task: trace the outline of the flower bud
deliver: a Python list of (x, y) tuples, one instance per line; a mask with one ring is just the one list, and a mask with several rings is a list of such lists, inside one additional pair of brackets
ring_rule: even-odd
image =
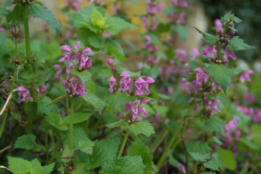
[(233, 36), (234, 34), (235, 36), (235, 31), (234, 30), (230, 30), (228, 34), (229, 37)]
[(110, 67), (113, 67), (113, 60), (112, 59), (108, 59), (108, 61), (107, 62)]
[(228, 63), (228, 59), (225, 59), (224, 58), (223, 63), (227, 64), (225, 63)]
[(220, 37), (220, 41), (223, 42), (224, 41), (224, 37)]
[(222, 30), (219, 28), (217, 28), (216, 31), (217, 34), (221, 36), (222, 34)]

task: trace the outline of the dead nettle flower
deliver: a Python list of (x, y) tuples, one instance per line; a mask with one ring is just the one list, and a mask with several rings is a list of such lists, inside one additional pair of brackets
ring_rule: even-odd
[(149, 35), (145, 35), (144, 37), (146, 41), (146, 43), (145, 43), (143, 48), (149, 53), (149, 55), (146, 59), (147, 63), (152, 65), (152, 64), (156, 65), (158, 63), (157, 61), (157, 57), (156, 52), (158, 51), (158, 47), (152, 43), (151, 37)]
[[(141, 101), (135, 100), (133, 102), (129, 102), (125, 104), (125, 114), (123, 114), (119, 115), (123, 118), (124, 118), (130, 123), (132, 123), (138, 121), (139, 117), (140, 119), (142, 115), (145, 117), (149, 116), (148, 115), (146, 111), (145, 112), (145, 107), (141, 106), (141, 104), (149, 102), (149, 100), (147, 99), (142, 99)], [(139, 104), (138, 106), (137, 108), (137, 104)]]
[(252, 70), (248, 70), (246, 71), (241, 73), (240, 77), (240, 81), (243, 83), (246, 81), (250, 82), (251, 80), (250, 76), (249, 75), (254, 73), (254, 71)]
[(173, 6), (178, 7), (187, 8), (188, 6), (188, 4), (186, 0), (172, 0), (172, 2)]
[[(64, 80), (63, 79), (62, 84), (66, 89), (66, 93), (70, 94), (71, 95), (80, 97), (84, 94), (87, 94), (85, 87), (86, 84), (83, 84), (81, 80), (78, 81), (78, 78), (74, 76), (69, 80), (69, 84), (68, 81)], [(69, 85), (70, 82), (70, 87)]]
[(179, 169), (181, 172), (186, 174), (186, 170), (183, 164), (179, 162), (178, 161)]
[(0, 32), (3, 32), (4, 30), (4, 28), (0, 27)]
[(30, 101), (31, 99), (30, 93), (28, 89), (27, 88), (23, 86), (20, 86), (13, 91), (19, 91), (18, 95), (19, 93), (19, 103), (20, 103), (26, 100)]
[(79, 3), (82, 3), (82, 0), (65, 0), (64, 3), (64, 4), (68, 4), (68, 6), (72, 8), (74, 11), (78, 11), (79, 9)]
[[(69, 65), (70, 68), (74, 68), (74, 67), (79, 71), (83, 71), (86, 69), (90, 69), (92, 66), (92, 57), (91, 59), (88, 55), (93, 53), (91, 49), (90, 48), (86, 48), (83, 50), (79, 50), (78, 47), (80, 43), (81, 42), (77, 42), (74, 44), (75, 50), (75, 55), (69, 45), (63, 45), (63, 46), (59, 48), (66, 51), (68, 51), (67, 53), (63, 53), (63, 57), (58, 61), (60, 62), (64, 62), (67, 58)], [(73, 64), (73, 60), (77, 61), (76, 62), (76, 65)]]
[(244, 99), (244, 101), (251, 103), (255, 102), (255, 96), (247, 92), (245, 92), (243, 97)]
[(112, 4), (113, 10), (114, 15), (119, 14), (121, 12), (121, 8), (114, 3)]
[(110, 67), (111, 67), (111, 71), (112, 71), (114, 75), (118, 72), (117, 67), (116, 65), (113, 65), (113, 60), (112, 59), (108, 59), (107, 62)]

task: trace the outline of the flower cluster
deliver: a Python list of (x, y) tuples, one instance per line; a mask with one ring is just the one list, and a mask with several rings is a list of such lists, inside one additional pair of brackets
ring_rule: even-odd
[(87, 94), (85, 87), (86, 84), (83, 84), (81, 80), (78, 81), (78, 84), (77, 82), (78, 78), (74, 76), (69, 80), (70, 84), (70, 87), (68, 81), (64, 80), (63, 79), (62, 84), (66, 89), (66, 93), (70, 94), (74, 96), (79, 96), (79, 97), (84, 94)]
[(149, 35), (145, 35), (144, 38), (146, 39), (146, 43), (145, 43), (143, 48), (149, 53), (149, 55), (146, 59), (147, 63), (151, 65), (154, 65), (152, 64), (156, 65), (158, 63), (157, 58), (156, 52), (158, 51), (158, 47), (152, 43), (151, 37)]
[(72, 8), (74, 11), (78, 11), (79, 9), (79, 4), (82, 3), (82, 0), (65, 0), (64, 3), (64, 4), (68, 4), (68, 6)]
[[(29, 90), (25, 87), (24, 86), (20, 86), (13, 91), (19, 91), (19, 103), (20, 103), (26, 100), (29, 101), (31, 101), (31, 98)], [(37, 91), (38, 91), (40, 95), (43, 95), (45, 92), (47, 88), (46, 88), (44, 84), (41, 85), (37, 87), (35, 87)]]
[[(175, 11), (168, 13), (166, 16), (170, 23), (171, 24), (180, 24), (184, 25), (186, 22), (186, 18), (187, 14), (184, 12), (183, 11), (181, 12), (175, 10)], [(172, 5), (176, 8), (187, 8), (188, 6), (188, 4), (186, 0), (173, 0), (172, 3)]]

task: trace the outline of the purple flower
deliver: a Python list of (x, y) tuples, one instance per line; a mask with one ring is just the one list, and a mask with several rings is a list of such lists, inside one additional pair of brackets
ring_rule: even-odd
[(79, 9), (79, 3), (82, 3), (82, 0), (65, 0), (64, 3), (65, 4), (67, 4), (76, 11), (80, 10)]
[(235, 54), (233, 52), (229, 51), (228, 46), (226, 46), (224, 55), (224, 59), (228, 59), (228, 57), (232, 58), (234, 60), (238, 59), (237, 58)]
[(179, 168), (182, 173), (186, 173), (186, 170), (183, 164), (179, 162), (178, 161)]
[(244, 95), (244, 101), (246, 101), (250, 103), (253, 103), (255, 100), (255, 96), (249, 93), (245, 92)]
[(39, 92), (42, 96), (43, 92), (44, 94), (46, 90), (47, 89), (43, 83), (42, 85), (41, 85), (37, 88), (39, 88)]
[(186, 15), (187, 14), (183, 12), (181, 13), (180, 13), (178, 21), (178, 23), (183, 24), (187, 23), (186, 22), (185, 19)]
[(189, 53), (194, 56), (191, 58), (191, 60), (195, 60), (193, 59), (198, 58), (199, 54), (199, 52), (197, 48), (192, 48), (194, 49), (191, 49)]
[(147, 13), (153, 15), (157, 13), (158, 11), (157, 7), (157, 3), (158, 2), (149, 0), (147, 1), (146, 2), (148, 6), (147, 9)]
[(224, 132), (225, 130), (226, 134), (230, 134), (230, 131), (237, 128), (238, 124), (238, 123), (240, 120), (241, 119), (237, 116), (235, 117), (228, 123), (224, 126)]
[(148, 84), (150, 83), (154, 83), (155, 82), (153, 78), (149, 77), (145, 77), (147, 78), (142, 79), (146, 82), (143, 84), (145, 89), (145, 94), (148, 95), (150, 94), (150, 92), (148, 88)]
[(221, 23), (220, 19), (217, 19), (213, 22), (215, 22), (215, 25), (217, 29), (216, 28), (216, 32), (219, 34), (222, 34), (224, 31), (222, 27), (223, 24)]
[(235, 35), (236, 32), (234, 30), (230, 30), (228, 34), (229, 37), (233, 37), (231, 36)]
[(159, 19), (155, 18), (152, 23), (151, 31), (152, 29), (153, 31), (157, 29), (157, 26), (158, 20)]
[(217, 107), (216, 103), (220, 102), (219, 101), (218, 99), (214, 99), (211, 101), (208, 100), (206, 95), (205, 97), (204, 95), (203, 101), (206, 107), (206, 108), (211, 110), (211, 113), (215, 113), (216, 114), (221, 112), (221, 111), (217, 109)]
[(253, 74), (255, 72), (252, 70), (248, 70), (246, 71), (242, 73), (241, 73), (240, 77), (240, 81), (243, 83), (246, 81), (251, 81), (251, 79), (249, 75), (249, 74)]
[(77, 86), (78, 88), (78, 95), (88, 94), (87, 93), (85, 88), (86, 84), (82, 84), (82, 81), (79, 81)]
[(0, 27), (0, 32), (3, 32), (4, 30), (4, 28)]
[(157, 12), (160, 13), (163, 11), (161, 9), (167, 5), (164, 3), (160, 3), (157, 8)]
[(205, 45), (204, 49), (202, 51), (202, 55), (207, 56), (210, 58), (214, 57), (214, 52), (217, 52), (216, 48), (215, 50), (215, 45), (207, 45), (209, 44)]
[[(125, 112), (127, 113), (131, 113), (133, 119), (135, 119), (139, 118), (143, 115), (144, 117), (148, 116), (147, 112), (145, 111), (145, 107), (141, 106), (141, 104), (149, 102), (149, 100), (147, 99), (143, 99), (139, 102), (140, 101), (136, 100), (131, 103), (130, 102), (125, 104)], [(138, 104), (139, 104), (137, 108), (136, 105)]]
[(62, 54), (63, 56), (59, 61), (59, 62), (63, 62), (67, 59), (69, 63), (70, 68), (73, 68), (74, 66), (73, 61), (72, 63), (72, 58), (73, 54), (70, 47), (68, 45), (64, 45), (59, 48), (62, 50), (68, 51), (68, 53), (64, 53)]
[(110, 67), (113, 68), (113, 60), (112, 59), (108, 59), (108, 61), (107, 62)]
[(114, 2), (112, 5), (113, 9), (113, 13), (116, 14), (120, 12), (121, 10), (120, 6), (119, 8)]
[(109, 79), (109, 83), (110, 87), (108, 90), (108, 91), (113, 92), (114, 90), (114, 88), (116, 80), (112, 75)]
[(69, 65), (66, 65), (66, 71), (65, 76), (68, 78), (70, 74), (70, 70), (71, 72), (70, 68), (71, 69)]
[(186, 53), (187, 54), (185, 50), (180, 49), (176, 49), (175, 51), (176, 55), (175, 57), (179, 59), (180, 62), (185, 62), (186, 57)]
[(70, 85), (73, 95), (78, 95), (77, 86), (77, 82), (75, 81), (79, 79), (78, 78), (74, 76), (69, 80), (71, 81)]
[(145, 89), (144, 83), (146, 82), (140, 77), (135, 81), (134, 88), (135, 86), (135, 94), (138, 95), (142, 95), (143, 94), (143, 90)]
[(142, 19), (144, 23), (143, 24), (143, 28), (148, 29), (148, 24), (149, 26), (148, 22), (148, 18), (145, 16), (143, 16)]
[(261, 110), (259, 108), (256, 112), (255, 122), (257, 123), (261, 123)]
[(121, 91), (126, 91), (131, 90), (132, 84), (132, 80), (128, 73), (126, 72), (124, 72), (120, 75), (123, 76), (121, 80), (120, 81), (120, 88), (123, 90)]
[(145, 35), (144, 37), (147, 41), (144, 45), (144, 49), (147, 49), (151, 47), (151, 37), (149, 35)]
[(58, 70), (55, 76), (57, 78), (61, 77), (62, 75), (62, 70), (60, 65), (57, 64), (53, 66), (56, 68), (58, 68)]
[(30, 94), (28, 89), (27, 89), (23, 86), (19, 86), (19, 87), (15, 89), (20, 92), (18, 93), (19, 95), (19, 103), (20, 103), (26, 100), (31, 100)]
[(91, 68), (92, 66), (92, 58), (88, 57), (88, 54), (92, 54), (93, 53), (91, 49), (89, 48), (85, 48), (87, 49), (83, 50), (82, 55), (81, 53), (80, 65), (79, 69), (81, 70), (82, 68), (87, 69)]
[(140, 118), (143, 112), (143, 116), (146, 117), (148, 116), (147, 112), (145, 111), (145, 107), (141, 106), (141, 104), (149, 102), (149, 100), (147, 99), (142, 99), (139, 105), (138, 106), (138, 117)]

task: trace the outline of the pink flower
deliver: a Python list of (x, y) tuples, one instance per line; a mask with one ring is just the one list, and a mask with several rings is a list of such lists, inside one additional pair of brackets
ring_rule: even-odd
[(224, 31), (222, 27), (223, 24), (221, 23), (220, 19), (217, 19), (213, 22), (215, 22), (215, 25), (217, 29), (216, 28), (216, 32), (219, 34), (222, 34)]
[(186, 173), (186, 169), (185, 169), (184, 165), (179, 162), (178, 161), (179, 168), (182, 173)]
[(255, 122), (257, 123), (261, 123), (261, 110), (259, 108), (256, 112)]
[(145, 94), (148, 95), (150, 94), (150, 92), (148, 88), (148, 84), (150, 83), (154, 83), (156, 81), (154, 79), (150, 77), (145, 77), (147, 78), (144, 78), (145, 83), (143, 84), (145, 89)]
[(74, 76), (69, 80), (71, 81), (70, 85), (73, 95), (78, 95), (77, 86), (77, 82), (75, 81), (79, 79), (78, 78)]
[(126, 91), (131, 90), (132, 84), (132, 80), (128, 73), (126, 72), (124, 72), (120, 75), (123, 76), (121, 80), (120, 81), (120, 88), (123, 90), (121, 91)]
[(181, 7), (187, 8), (188, 6), (188, 4), (186, 0), (178, 0), (181, 2), (179, 2)]
[(197, 48), (192, 48), (194, 49), (191, 49), (189, 53), (194, 56), (191, 58), (191, 60), (195, 60), (193, 59), (198, 58), (199, 54), (199, 52)]
[(117, 6), (117, 5), (113, 3), (112, 5), (113, 9), (113, 13), (116, 14), (120, 12), (121, 10), (121, 8)]
[(158, 20), (159, 19), (155, 18), (152, 23), (151, 31), (152, 29), (153, 31), (157, 29), (157, 26)]
[(4, 28), (0, 27), (0, 32), (3, 32), (4, 30)]
[(249, 75), (249, 74), (253, 74), (255, 72), (252, 70), (248, 70), (246, 71), (242, 73), (241, 73), (240, 77), (240, 81), (243, 83), (246, 81), (251, 81), (251, 79)]
[(145, 16), (143, 16), (142, 19), (144, 23), (143, 24), (143, 28), (148, 29), (148, 24), (149, 26), (148, 22), (148, 18)]
[(112, 59), (108, 59), (108, 61), (107, 62), (110, 67), (113, 68), (113, 60)]
[(79, 9), (79, 3), (82, 3), (82, 0), (65, 0), (64, 3), (65, 4), (67, 4), (76, 11), (80, 10)]
[(147, 41), (144, 45), (144, 49), (147, 49), (151, 47), (151, 37), (149, 35), (145, 35), (144, 37)]
[(23, 86), (19, 86), (19, 87), (15, 89), (20, 92), (18, 93), (19, 95), (19, 103), (20, 103), (26, 100), (31, 100), (30, 94), (28, 89), (27, 89)]
[(208, 100), (206, 95), (205, 97), (204, 95), (203, 101), (205, 105), (206, 109), (210, 109), (211, 111), (211, 113), (215, 113), (216, 114), (221, 112), (221, 111), (217, 109), (217, 107), (216, 103), (220, 102), (219, 101), (218, 99), (214, 99), (211, 101)]
[(214, 52), (217, 52), (216, 48), (215, 50), (215, 45), (207, 45), (209, 44), (205, 45), (204, 49), (202, 51), (202, 55), (207, 56), (210, 58), (214, 57)]
[(238, 124), (238, 123), (240, 120), (241, 119), (237, 116), (235, 117), (228, 123), (224, 126), (224, 132), (225, 130), (226, 134), (230, 134), (230, 131), (237, 128)]
[(72, 58), (73, 54), (70, 47), (68, 45), (64, 45), (59, 48), (62, 50), (69, 51), (66, 53), (61, 54), (64, 56), (59, 60), (59, 62), (63, 62), (67, 59), (69, 63), (70, 68), (73, 68), (74, 66), (73, 61), (72, 63)]
[(114, 88), (116, 80), (112, 75), (109, 79), (109, 83), (110, 87), (108, 90), (108, 91), (113, 92), (114, 91), (113, 87)]
[(165, 3), (160, 3), (157, 8), (157, 12), (160, 13), (163, 11), (161, 9), (166, 6)]
[(79, 69), (81, 70), (82, 68), (86, 69), (90, 69), (92, 66), (92, 58), (88, 57), (88, 54), (92, 54), (93, 53), (91, 49), (89, 48), (87, 48), (83, 50), (81, 56), (80, 61), (80, 65)]
[[(146, 112), (144, 107), (142, 106), (141, 105), (141, 104), (149, 102), (149, 100), (147, 99), (143, 99), (139, 102), (140, 101), (136, 100), (131, 103), (126, 103), (125, 106), (125, 112), (127, 113), (131, 113), (133, 119), (135, 119), (139, 118), (143, 115), (144, 117), (148, 116), (147, 112)], [(139, 104), (137, 109), (136, 105)]]
[(185, 50), (180, 49), (176, 49), (175, 51), (176, 55), (175, 57), (179, 59), (180, 62), (185, 62), (186, 58), (186, 54), (187, 54)]
[(142, 95), (143, 93), (143, 89), (144, 91), (145, 87), (143, 84), (146, 82), (140, 77), (135, 81), (134, 88), (135, 86), (135, 94), (138, 95)]
[(37, 88), (39, 88), (39, 92), (42, 96), (43, 92), (44, 94), (46, 90), (47, 89), (43, 83), (42, 85), (41, 85)]
[(246, 101), (250, 103), (253, 103), (255, 100), (255, 96), (249, 93), (245, 92), (244, 95), (244, 101)]
[(83, 84), (82, 81), (79, 81), (77, 86), (78, 90), (78, 95), (88, 94), (87, 93), (85, 88), (86, 84)]
[(62, 70), (60, 65), (57, 64), (53, 66), (56, 68), (58, 68), (58, 70), (55, 76), (57, 78), (61, 77), (62, 75)]
[(146, 2), (148, 6), (147, 9), (147, 13), (150, 14), (154, 15), (155, 14), (158, 12), (157, 5), (157, 3), (158, 2), (149, 0), (147, 1)]
[(186, 22), (185, 19), (186, 15), (187, 14), (183, 12), (179, 14), (179, 16), (178, 23), (183, 24), (187, 23)]
[(235, 54), (233, 52), (229, 51), (228, 46), (226, 46), (225, 50), (224, 59), (228, 59), (228, 57), (232, 58), (234, 60), (238, 59), (237, 58)]

